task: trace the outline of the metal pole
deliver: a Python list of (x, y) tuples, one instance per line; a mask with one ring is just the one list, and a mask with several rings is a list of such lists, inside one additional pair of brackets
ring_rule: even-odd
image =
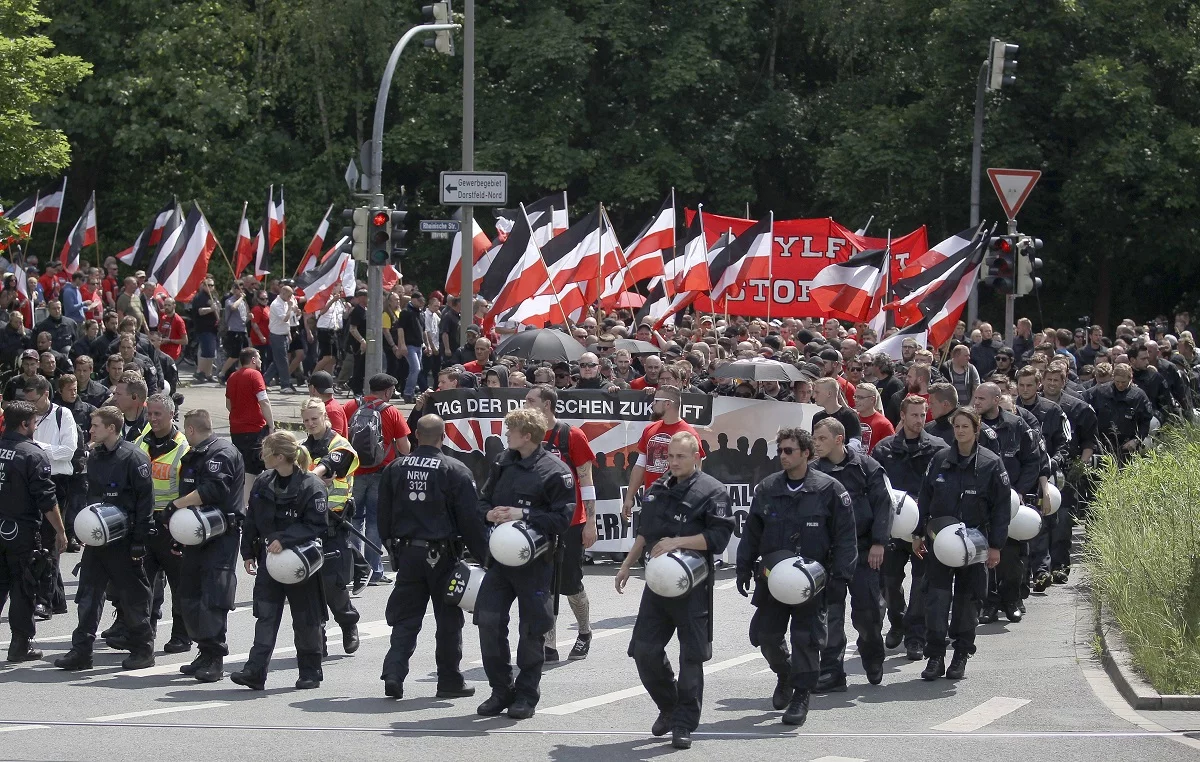
[[(972, 153), (971, 175), (970, 224), (972, 228), (978, 227), (980, 218), (981, 149), (984, 124), (984, 106), (989, 64), (986, 58), (980, 68), (977, 85)], [(978, 284), (972, 287), (969, 295), (967, 307), (967, 328), (969, 333), (978, 317)]]
[[(395, 69), (401, 54), (411, 39), (421, 32), (432, 32), (457, 29), (458, 24), (423, 24), (409, 28), (393, 48), (381, 80), (376, 100), (372, 133), (370, 180), (370, 192), (373, 196), (371, 206), (383, 208), (384, 204), (382, 189), (382, 143), (387, 100)], [(368, 265), (368, 329), (365, 374), (367, 379), (382, 372), (383, 362), (381, 337), (383, 304), (382, 295), (382, 267)]]
[[(1013, 274), (1013, 293), (1006, 295), (1004, 332), (1005, 336), (1005, 345), (1012, 349), (1015, 337), (1015, 300), (1018, 296), (1015, 292), (1017, 285), (1017, 272), (1020, 268), (1019, 260)], [(1011, 218), (1008, 222), (1008, 235), (1018, 235), (1018, 222)], [(1018, 249), (1015, 256), (1018, 260), (1022, 255)]]
[[(475, 47), (474, 0), (465, 0), (463, 29), (464, 33), (463, 52), (463, 117), (462, 170), (471, 172), (474, 168), (474, 79)], [(460, 343), (465, 345), (467, 338), (467, 329), (473, 322), (474, 309), (473, 302), (473, 245), (474, 212), (473, 207), (465, 206), (460, 209), (462, 224), (460, 236), (461, 280), (460, 301)]]

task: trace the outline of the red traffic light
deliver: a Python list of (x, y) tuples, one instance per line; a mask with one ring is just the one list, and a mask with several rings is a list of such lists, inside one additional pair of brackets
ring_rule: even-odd
[(991, 248), (1004, 254), (1012, 253), (1012, 244), (1007, 237), (997, 237), (999, 238), (994, 238), (991, 244)]
[(372, 224), (377, 227), (383, 226), (387, 224), (390, 218), (388, 212), (384, 211), (378, 211), (372, 217)]

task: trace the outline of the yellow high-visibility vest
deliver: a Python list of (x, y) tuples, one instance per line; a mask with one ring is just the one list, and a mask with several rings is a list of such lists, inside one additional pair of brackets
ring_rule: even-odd
[(162, 511), (170, 501), (179, 497), (179, 466), (183, 456), (191, 449), (183, 432), (174, 429), (171, 439), (176, 446), (156, 457), (150, 456), (150, 447), (148, 439), (152, 434), (148, 427), (136, 443), (151, 459), (151, 474), (153, 485), (154, 511)]
[[(330, 510), (340, 513), (344, 510), (346, 502), (352, 495), (353, 479), (352, 475), (359, 464), (357, 453), (347, 439), (334, 432), (328, 448), (329, 453), (340, 450), (348, 452), (352, 458), (350, 466), (345, 477), (339, 477), (326, 474), (332, 480), (328, 488), (327, 504)], [(310, 471), (320, 464), (319, 460), (314, 460), (310, 466)]]

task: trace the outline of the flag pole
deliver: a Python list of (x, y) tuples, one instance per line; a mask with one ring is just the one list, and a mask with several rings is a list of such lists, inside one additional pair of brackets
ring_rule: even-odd
[[(552, 294), (553, 294), (569, 330), (573, 330), (574, 326), (562, 305), (560, 298), (552, 278), (548, 276), (547, 281)], [(539, 245), (533, 235), (531, 226), (523, 203), (520, 206), (522, 214), (525, 218), (527, 227), (530, 231), (530, 240), (538, 252), (539, 260), (544, 268), (544, 259)], [(566, 193), (564, 190), (564, 203), (566, 199)]]
[[(281, 238), (282, 252), (282, 258), (281, 275), (286, 278), (286, 206), (285, 208), (285, 213), (281, 218), (282, 234)], [(284, 189), (281, 184), (281, 203), (284, 199)]]
[(772, 238), (771, 245), (770, 255), (768, 259), (768, 289), (766, 319), (769, 327), (771, 316), (771, 308), (773, 300), (773, 262), (774, 258), (773, 253), (774, 240), (773, 239), (773, 209), (771, 212), (770, 234)]
[[(97, 267), (100, 267), (102, 263), (100, 249), (99, 227), (97, 221), (96, 232), (96, 239), (95, 243)], [(96, 214), (95, 199), (95, 191), (93, 190), (91, 197), (91, 203), (93, 216)], [(86, 233), (86, 221), (85, 223), (85, 235)], [(82, 251), (81, 253), (81, 261), (82, 259)]]
[[(53, 236), (50, 256), (53, 257), (57, 244), (57, 237), (63, 209), (65, 205), (65, 190), (68, 177), (64, 175), (61, 191), (62, 196), (55, 224), (55, 230)], [(36, 201), (35, 203), (35, 211), (36, 209)]]
[(600, 256), (600, 260), (596, 278), (597, 286), (596, 300), (594, 305), (595, 313), (595, 317), (597, 321), (599, 334), (600, 323), (602, 319), (601, 314), (600, 297), (603, 290), (602, 274), (603, 268), (603, 259), (605, 251), (604, 245), (605, 217), (605, 211), (603, 203), (601, 201), (598, 205), (598, 210), (600, 230), (599, 244)]
[[(233, 267), (226, 253), (221, 245), (218, 237), (217, 237), (213, 231), (213, 239), (217, 247), (230, 270), (231, 274), (233, 273)], [(193, 199), (193, 204), (203, 217), (204, 215), (202, 210), (197, 200)], [(237, 276), (233, 275), (234, 280), (236, 280)], [(209, 228), (211, 233), (212, 229), (210, 224)], [(245, 207), (244, 205), (243, 216), (245, 211)], [(240, 221), (239, 223), (239, 230), (240, 228)]]

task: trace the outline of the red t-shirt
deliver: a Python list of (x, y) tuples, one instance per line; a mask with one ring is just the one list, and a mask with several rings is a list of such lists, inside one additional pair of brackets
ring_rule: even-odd
[(344, 437), (348, 437), (347, 417), (342, 405), (335, 399), (329, 399), (324, 402), (325, 407), (331, 428), (338, 434)]
[[(643, 486), (646, 490), (659, 478), (668, 472), (667, 452), (669, 443), (674, 434), (687, 431), (700, 440), (700, 436), (692, 426), (685, 421), (681, 420), (674, 424), (667, 424), (662, 421), (655, 421), (646, 427), (638, 443), (638, 453), (645, 457), (644, 468)], [(705, 455), (702, 450), (701, 457)]]
[[(380, 408), (385, 454), (384, 460), (379, 464), (373, 467), (358, 466), (353, 475), (370, 474), (380, 471), (394, 460), (397, 455), (394, 444), (398, 440), (404, 440), (409, 436), (410, 430), (404, 417), (398, 408), (388, 404)], [(352, 399), (346, 403), (343, 409), (347, 422), (358, 409), (358, 399)], [(369, 395), (363, 398), (368, 403), (379, 399)]]
[(483, 372), (483, 368), (476, 359), (463, 364), (463, 369), (467, 372), (476, 374), (480, 374)]
[(122, 286), (120, 282), (116, 278), (106, 277), (102, 280), (101, 289), (107, 306), (115, 306), (117, 296)]
[(258, 394), (267, 390), (261, 373), (253, 367), (242, 367), (229, 376), (226, 385), (226, 397), (230, 402), (229, 421), (231, 434), (256, 433), (262, 430), (266, 423), (259, 405)]
[(48, 301), (57, 297), (61, 288), (63, 281), (62, 279), (50, 273), (45, 273), (39, 279), (39, 283), (43, 291), (45, 299)]
[(547, 431), (544, 441), (548, 450), (557, 456), (570, 467), (575, 482), (576, 504), (576, 509), (571, 522), (572, 526), (582, 524), (586, 521), (586, 513), (581, 493), (581, 486), (578, 473), (578, 468), (586, 463), (591, 463), (596, 459), (586, 435), (575, 426), (568, 426), (567, 445), (569, 460), (565, 457), (557, 446), (558, 441), (553, 430)]
[(853, 408), (855, 403), (855, 386), (842, 376), (837, 376), (836, 379), (846, 399), (846, 405), (851, 408)]
[(889, 420), (879, 412), (876, 412), (864, 419), (860, 414), (861, 428), (861, 440), (869, 455), (878, 442), (882, 441), (885, 437), (893, 435), (895, 431), (893, 426)]
[(83, 304), (83, 308), (85, 319), (94, 319), (101, 322), (103, 313), (103, 304), (102, 299), (93, 303), (96, 294), (87, 284), (81, 284), (80, 289), (80, 294)]
[[(251, 319), (253, 324), (257, 326), (265, 343), (269, 338), (269, 318), (268, 307), (261, 305), (255, 305), (251, 311)], [(256, 344), (257, 338), (252, 330), (248, 329), (248, 333), (251, 344), (261, 346)]]
[(183, 344), (167, 343), (165, 339), (182, 340), (186, 335), (186, 328), (183, 318), (176, 312), (171, 319), (164, 314), (160, 316), (158, 330), (165, 340), (160, 349), (174, 360), (178, 361), (183, 349)]
[(642, 390), (649, 387), (654, 388), (658, 387), (649, 383), (644, 375), (634, 379), (629, 385), (631, 390)]

